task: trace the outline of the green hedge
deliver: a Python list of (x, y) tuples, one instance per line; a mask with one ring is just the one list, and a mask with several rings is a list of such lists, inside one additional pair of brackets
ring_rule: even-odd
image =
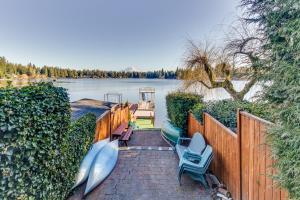
[(208, 102), (203, 105), (198, 106), (193, 109), (193, 114), (202, 122), (203, 111), (208, 113), (227, 127), (228, 127), (233, 130), (235, 130), (237, 126), (237, 109), (243, 110), (248, 112), (259, 117), (272, 121), (271, 114), (270, 116), (270, 111), (265, 104), (251, 102), (245, 101), (236, 101), (227, 99), (227, 100), (214, 101)]
[[(74, 181), (75, 168), (73, 165), (78, 166), (78, 159), (86, 152), (88, 144), (92, 141), (91, 132), (94, 127), (86, 128), (96, 122), (94, 117), (89, 116), (71, 124), (70, 119), (70, 108), (69, 99), (65, 89), (53, 86), (51, 83), (40, 83), (18, 89), (16, 88), (6, 88), (0, 90), (0, 151), (1, 155), (0, 170), (0, 199), (63, 199), (69, 191), (70, 186)], [(86, 124), (86, 120), (90, 121), (89, 125)]]
[(177, 92), (172, 92), (174, 93), (169, 93), (166, 97), (166, 101), (168, 117), (173, 125), (183, 129), (186, 133), (187, 127), (187, 120), (188, 112), (192, 110), (193, 110), (196, 105), (202, 104), (203, 100), (202, 102), (203, 97), (199, 95), (191, 93)]
[(87, 153), (93, 142), (96, 124), (96, 116), (90, 113), (86, 115), (71, 123), (71, 125), (67, 135), (63, 139), (61, 151), (62, 151), (62, 162), (63, 166), (65, 166), (59, 174), (63, 175), (63, 179), (61, 187), (62, 194), (67, 194), (71, 187), (74, 185), (75, 177), (78, 171), (81, 161)]

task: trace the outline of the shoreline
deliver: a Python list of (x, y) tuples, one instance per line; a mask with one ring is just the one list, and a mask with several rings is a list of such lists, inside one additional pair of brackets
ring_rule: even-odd
[[(55, 81), (63, 79), (68, 79), (72, 80), (81, 79), (107, 79), (111, 80), (118, 79), (139, 79), (156, 80), (182, 80), (184, 79), (172, 78), (114, 78), (108, 77), (108, 78), (90, 77), (79, 77), (75, 78), (63, 77), (39, 77), (36, 76), (32, 77), (24, 77), (4, 78), (0, 78), (0, 81), (11, 81), (15, 82), (16, 81), (22, 81), (39, 80), (50, 80)], [(232, 81), (245, 81), (248, 79), (244, 78), (233, 78)]]

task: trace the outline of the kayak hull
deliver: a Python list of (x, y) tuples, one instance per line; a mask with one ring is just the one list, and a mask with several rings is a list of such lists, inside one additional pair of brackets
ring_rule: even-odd
[(96, 156), (109, 141), (109, 138), (97, 142), (93, 144), (91, 149), (88, 152), (82, 161), (80, 165), (79, 171), (77, 175), (75, 183), (73, 187), (74, 188), (78, 186), (87, 180), (88, 176), (94, 160)]
[(164, 138), (173, 145), (175, 145), (176, 144), (178, 139), (182, 134), (183, 133), (182, 129), (179, 128), (174, 126), (168, 121), (165, 121), (161, 129), (161, 133)]
[(107, 176), (111, 173), (115, 166), (117, 162), (118, 156), (118, 140), (114, 140), (114, 141), (107, 143), (103, 148), (97, 155), (95, 159), (92, 167), (90, 171), (85, 191), (84, 195), (88, 194), (90, 192), (101, 183), (104, 181)]

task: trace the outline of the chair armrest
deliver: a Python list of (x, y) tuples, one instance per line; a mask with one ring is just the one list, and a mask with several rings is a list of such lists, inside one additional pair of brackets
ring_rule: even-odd
[(190, 157), (190, 155), (185, 152), (184, 152), (182, 156), (185, 163), (189, 163), (195, 165), (195, 166), (199, 165), (200, 161), (201, 163), (201, 158), (203, 157)]
[(192, 138), (179, 137), (177, 141), (177, 145), (178, 143), (179, 145), (182, 140), (186, 140), (190, 141), (191, 139)]
[(199, 163), (201, 161), (202, 157), (202, 156), (197, 155), (199, 154), (195, 154), (188, 151), (190, 150), (185, 149), (187, 150), (184, 150), (182, 157), (191, 162), (195, 163), (195, 162)]
[(188, 149), (185, 149), (184, 152), (184, 154), (189, 155), (196, 157), (197, 157), (201, 158), (202, 156), (196, 153), (195, 153), (192, 151)]

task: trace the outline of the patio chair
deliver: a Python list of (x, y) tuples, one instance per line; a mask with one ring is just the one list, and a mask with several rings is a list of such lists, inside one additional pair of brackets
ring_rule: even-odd
[[(204, 150), (206, 146), (205, 140), (204, 139), (202, 135), (198, 132), (196, 132), (193, 136), (192, 138), (181, 138), (183, 137), (178, 138), (177, 144), (176, 144), (175, 148), (179, 158), (183, 157), (190, 160), (199, 159), (201, 158), (201, 155)], [(190, 141), (189, 145), (187, 146), (182, 145), (182, 141)]]
[(200, 159), (199, 159), (192, 161), (189, 160), (183, 157), (180, 158), (179, 166), (178, 179), (181, 186), (181, 176), (184, 172), (185, 173), (189, 174), (192, 179), (199, 181), (207, 188), (208, 186), (204, 176), (212, 160), (213, 154), (212, 147), (209, 145), (207, 145), (204, 151), (201, 155)]

